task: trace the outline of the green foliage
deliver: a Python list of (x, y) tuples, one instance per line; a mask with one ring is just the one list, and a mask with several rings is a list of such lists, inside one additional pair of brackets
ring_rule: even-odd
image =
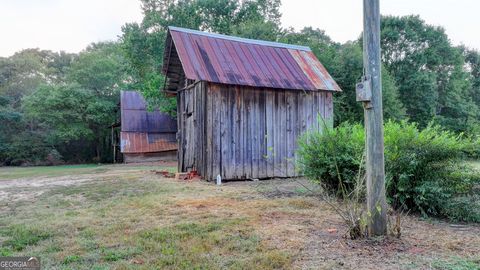
[(78, 255), (69, 255), (65, 257), (62, 262), (64, 264), (69, 264), (78, 262), (82, 260), (82, 257)]
[(465, 59), (466, 69), (470, 75), (470, 79), (472, 83), (471, 95), (476, 105), (480, 108), (480, 54), (478, 50), (469, 49), (464, 47), (459, 47)]
[[(382, 19), (381, 35), (382, 59), (389, 72), (395, 77), (400, 93), (400, 98), (406, 109), (409, 118), (423, 127), (436, 118), (439, 124), (449, 129), (457, 131), (468, 131), (471, 121), (479, 121), (479, 106), (474, 101), (475, 96), (472, 92), (471, 78), (465, 68), (465, 58), (462, 54), (461, 50), (452, 46), (443, 28), (434, 26), (428, 25), (417, 16), (394, 17), (388, 16)], [(476, 57), (471, 57), (473, 63)]]
[(442, 209), (442, 214), (448, 217), (453, 220), (457, 221), (472, 222), (480, 223), (480, 197), (477, 193), (472, 195), (465, 195), (457, 197), (452, 198), (448, 201)]
[(100, 132), (116, 120), (114, 111), (117, 106), (115, 100), (101, 99), (100, 100), (93, 89), (86, 89), (77, 84), (71, 84), (63, 86), (42, 86), (33, 94), (24, 99), (24, 109), (28, 118), (38, 121), (39, 125), (43, 125), (49, 128), (48, 137), (47, 141), (52, 144), (59, 142), (67, 142), (84, 138), (92, 140), (97, 136), (96, 132)]
[[(328, 60), (321, 56), (323, 54), (321, 50), (317, 55), (322, 62), (328, 67), (330, 72), (343, 91), (335, 96), (334, 103), (335, 123), (341, 123), (346, 121), (353, 122), (357, 122), (363, 120), (363, 109), (362, 104), (356, 101), (355, 86), (361, 79), (363, 72), (363, 58), (362, 49), (358, 41), (344, 44), (340, 46), (334, 46), (335, 50), (326, 55), (332, 55), (332, 59)], [(389, 73), (387, 69), (382, 68), (382, 97), (384, 109), (384, 117), (387, 119), (400, 120), (405, 118), (406, 114), (404, 106), (399, 100), (399, 91), (394, 77)]]
[(386, 183), (386, 191), (392, 205), (397, 208), (403, 207), (420, 211), (424, 214), (442, 215), (442, 208), (452, 197), (471, 191), (473, 187), (471, 176), (466, 173), (468, 169), (467, 165), (463, 165), (459, 162), (464, 156), (465, 150), (471, 148), (473, 145), (471, 140), (447, 131), (443, 131), (439, 126), (429, 125), (420, 131), (415, 124), (388, 122), (385, 126), (385, 154), (387, 178)]
[(25, 50), (0, 61), (0, 75), (3, 79), (0, 84), (0, 163), (11, 165), (32, 164), (54, 165), (67, 161), (71, 162), (100, 161), (108, 161), (110, 156), (109, 140), (111, 136), (106, 128), (118, 120), (117, 107), (119, 100), (119, 90), (124, 88), (127, 82), (131, 80), (125, 59), (118, 43), (94, 43), (78, 55), (35, 50)]
[[(480, 175), (462, 161), (469, 150), (478, 146), (474, 141), (461, 135), (456, 135), (449, 131), (444, 131), (438, 126), (431, 124), (421, 130), (414, 124), (410, 124), (404, 121), (400, 122), (389, 121), (385, 125), (385, 147), (386, 191), (388, 200), (394, 208), (403, 208), (421, 212), (425, 215), (445, 216), (452, 219), (478, 222), (478, 211), (472, 211), (478, 204), (477, 197), (472, 196), (476, 184), (480, 183)], [(327, 129), (323, 132), (309, 132), (300, 139), (298, 152), (300, 165), (305, 175), (315, 181), (320, 182), (326, 186), (331, 193), (337, 192), (339, 178), (343, 181), (345, 187), (351, 190), (360, 166), (361, 158), (364, 151), (364, 131), (361, 125), (344, 123), (332, 130)], [(455, 206), (464, 210), (455, 211)], [(470, 200), (476, 203), (466, 203)], [(333, 136), (334, 140), (328, 139)]]
[(20, 105), (20, 101), (23, 96), (34, 92), (39, 85), (48, 82), (61, 82), (65, 76), (67, 68), (74, 59), (74, 55), (62, 52), (58, 53), (44, 50), (34, 49), (26, 49), (16, 53), (12, 56), (8, 58), (4, 58), (0, 59), (0, 95), (11, 97), (11, 103), (15, 109)]
[(382, 93), (383, 109), (384, 119), (395, 120), (402, 120), (406, 118), (406, 111), (402, 102), (400, 102), (400, 96), (398, 87), (394, 77), (389, 73), (387, 69), (383, 68), (382, 71)]
[(232, 35), (236, 36), (240, 36), (246, 38), (263, 40), (276, 41), (279, 34), (278, 26), (272, 22), (266, 22), (262, 20), (256, 20), (252, 21), (242, 22), (232, 28)]
[(311, 131), (301, 138), (298, 143), (299, 144), (298, 155), (300, 158), (299, 162), (303, 172), (307, 177), (324, 185), (327, 190), (332, 193), (339, 191), (339, 179), (342, 179), (344, 185), (349, 191), (353, 188), (360, 164), (363, 153), (364, 130), (360, 124), (354, 124), (344, 123), (334, 129), (325, 128), (323, 132), (317, 131)]
[(127, 65), (126, 61), (120, 50), (120, 44), (109, 42), (107, 43), (95, 43), (90, 45), (86, 50), (79, 54), (78, 58), (72, 64), (67, 75), (68, 75), (68, 81), (75, 82), (88, 89), (91, 89), (102, 95), (107, 95), (118, 94), (119, 89), (125, 89), (125, 84), (124, 82), (130, 79), (127, 73), (126, 74)]
[(359, 122), (363, 117), (363, 110), (362, 105), (358, 102), (356, 102), (355, 85), (360, 81), (363, 74), (363, 63), (362, 48), (358, 42), (351, 42), (343, 45), (339, 50), (335, 57), (335, 60), (331, 68), (332, 75), (335, 79), (343, 91), (340, 95), (336, 95), (334, 101), (334, 117), (335, 123), (340, 123), (348, 121), (353, 122)]
[(454, 257), (447, 260), (437, 260), (432, 263), (432, 267), (435, 269), (444, 270), (480, 270), (480, 259), (470, 259), (455, 257)]
[(122, 260), (130, 258), (136, 255), (140, 254), (141, 253), (137, 249), (133, 249), (127, 248), (129, 249), (102, 249), (102, 253), (103, 255), (102, 257), (104, 261), (110, 262)]

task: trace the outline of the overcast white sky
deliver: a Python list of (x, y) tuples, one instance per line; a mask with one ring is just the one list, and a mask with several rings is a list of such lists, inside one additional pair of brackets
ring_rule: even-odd
[[(78, 52), (84, 48), (90, 43), (103, 40), (114, 40), (121, 32), (121, 27), (125, 22), (141, 21), (140, 1), (136, 0), (0, 0), (0, 56), (10, 56), (16, 51), (26, 48), (39, 48), (57, 51)], [(381, 14), (399, 15), (418, 14), (430, 24), (444, 26), (454, 45), (463, 44), (480, 50), (480, 1), (476, 0), (381, 0)], [(283, 15), (282, 27), (292, 26), (297, 29), (307, 26), (323, 29), (335, 41), (343, 42), (357, 38), (362, 30), (362, 0), (283, 0), (281, 11)]]

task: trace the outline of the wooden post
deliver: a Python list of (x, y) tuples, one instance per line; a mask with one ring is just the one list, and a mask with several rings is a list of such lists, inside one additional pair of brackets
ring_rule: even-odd
[(116, 145), (114, 137), (114, 128), (113, 126), (115, 125), (112, 125), (111, 128), (111, 138), (113, 149), (113, 163), (116, 163)]
[(366, 139), (366, 171), (367, 193), (367, 210), (369, 211), (368, 226), (368, 231), (370, 236), (385, 235), (387, 231), (386, 204), (385, 191), (384, 144), (383, 119), (382, 98), (381, 69), (380, 34), (380, 23), (379, 0), (364, 0), (364, 32), (363, 36), (364, 66), (366, 78), (370, 81), (371, 93), (371, 102), (364, 103), (364, 108)]

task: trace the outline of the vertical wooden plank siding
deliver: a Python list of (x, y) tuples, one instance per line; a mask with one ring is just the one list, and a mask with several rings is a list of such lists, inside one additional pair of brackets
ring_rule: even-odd
[(294, 176), (294, 169), (293, 165), (294, 161), (293, 159), (293, 155), (296, 149), (294, 147), (293, 143), (296, 139), (293, 134), (294, 126), (294, 120), (295, 114), (292, 109), (293, 101), (293, 97), (295, 93), (289, 92), (285, 92), (286, 100), (285, 109), (286, 107), (286, 142), (285, 140), (286, 152), (285, 158), (286, 164), (286, 173), (287, 177)]
[(260, 169), (259, 178), (264, 178), (268, 177), (267, 170), (268, 165), (267, 164), (267, 148), (266, 139), (267, 133), (266, 118), (266, 91), (259, 91), (259, 101), (258, 105), (259, 115), (259, 142), (260, 142), (259, 146), (260, 154), (259, 152)]
[(213, 107), (212, 105), (213, 101), (212, 89), (209, 84), (205, 83), (204, 91), (206, 92), (206, 109), (204, 113), (206, 118), (205, 123), (206, 123), (205, 127), (206, 139), (206, 150), (205, 148), (206, 156), (205, 166), (206, 170), (204, 176), (208, 180), (212, 180), (213, 170), (212, 172), (213, 154), (213, 116), (212, 118), (213, 111)]
[(219, 91), (220, 101), (218, 105), (220, 112), (220, 139), (221, 147), (220, 151), (221, 155), (220, 157), (221, 169), (221, 174), (231, 175), (231, 169), (230, 171), (231, 166), (230, 159), (231, 142), (229, 141), (230, 135), (229, 126), (230, 122), (230, 118), (228, 117), (229, 95), (230, 89), (227, 87), (226, 91)]
[(304, 91), (257, 88), (217, 84), (204, 82), (199, 82), (192, 88), (179, 92), (177, 97), (178, 107), (178, 142), (179, 170), (184, 171), (195, 169), (207, 180), (214, 180), (219, 173), (223, 179), (246, 179), (300, 176), (295, 166), (296, 159), (297, 139), (307, 130), (323, 128), (317, 117), (323, 117), (329, 126), (333, 125), (333, 114), (332, 93), (319, 91)]
[(250, 114), (250, 127), (249, 127), (251, 135), (252, 159), (252, 168), (251, 179), (255, 179), (259, 178), (259, 164), (258, 157), (259, 153), (258, 144), (258, 135), (259, 131), (258, 124), (259, 119), (258, 118), (258, 91), (253, 91), (251, 94), (250, 109), (251, 107)]
[(210, 87), (212, 87), (212, 101), (214, 102), (212, 106), (213, 126), (212, 136), (214, 148), (213, 153), (212, 169), (213, 167), (212, 174), (213, 172), (212, 178), (216, 177), (217, 175), (221, 175), (221, 168), (222, 164), (221, 149), (222, 145), (221, 136), (221, 120), (222, 122), (221, 115), (221, 93), (220, 95), (221, 90), (220, 86), (215, 84), (210, 84)]
[(333, 128), (334, 121), (333, 120), (333, 94), (330, 92), (326, 92), (325, 95), (325, 117), (327, 122), (328, 120), (328, 126), (331, 128)]
[(234, 87), (235, 91), (235, 105), (236, 111), (235, 113), (237, 118), (235, 124), (237, 132), (236, 131), (237, 141), (237, 150), (235, 158), (236, 164), (236, 171), (235, 176), (238, 178), (244, 178), (244, 170), (243, 157), (245, 149), (244, 142), (244, 137), (245, 133), (243, 132), (244, 128), (243, 126), (245, 123), (243, 115), (244, 108), (243, 97), (243, 91), (238, 87)]
[(327, 125), (326, 119), (327, 121), (326, 114), (326, 93), (321, 92), (320, 107), (320, 114), (321, 118), (320, 123), (322, 126)]
[(267, 169), (266, 174), (267, 176), (274, 175), (274, 160), (275, 156), (274, 141), (274, 132), (276, 124), (274, 118), (275, 120), (274, 111), (274, 96), (270, 93), (265, 91), (265, 105), (266, 137), (266, 163)]
[(277, 114), (277, 123), (278, 127), (277, 130), (279, 135), (276, 147), (278, 150), (278, 163), (276, 166), (280, 175), (287, 176), (286, 171), (286, 108), (285, 95), (286, 95), (285, 91), (279, 91), (277, 92), (279, 103), (278, 101)]
[(182, 125), (183, 118), (181, 115), (182, 110), (183, 112), (181, 99), (183, 94), (179, 93), (177, 95), (177, 132), (176, 137), (178, 145), (177, 156), (177, 170), (179, 171), (183, 171), (183, 145), (182, 136), (183, 132)]
[(274, 96), (274, 105), (273, 109), (274, 121), (274, 141), (273, 145), (274, 157), (273, 163), (274, 171), (274, 175), (282, 175), (281, 158), (282, 152), (281, 154), (280, 143), (281, 145), (280, 134), (283, 133), (283, 132), (281, 128), (281, 123), (282, 119), (278, 112), (281, 105), (280, 102), (280, 96), (278, 92), (272, 92), (274, 93), (270, 93)]
[(252, 119), (253, 121), (252, 110), (252, 96), (253, 90), (252, 93), (248, 92), (248, 93), (243, 92), (243, 100), (245, 103), (245, 122), (244, 131), (246, 135), (244, 147), (247, 149), (246, 154), (243, 159), (246, 168), (245, 177), (248, 178), (253, 178), (253, 174), (252, 170), (253, 166), (253, 156), (252, 152), (253, 148), (253, 139), (252, 135), (254, 131), (253, 130)]

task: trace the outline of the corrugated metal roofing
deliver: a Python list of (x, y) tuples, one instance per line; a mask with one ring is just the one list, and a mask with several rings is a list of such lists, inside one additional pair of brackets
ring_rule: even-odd
[(175, 134), (155, 134), (132, 132), (121, 132), (121, 145), (120, 143), (122, 153), (148, 153), (168, 151), (177, 150), (177, 144)]
[(147, 111), (145, 101), (139, 92), (133, 91), (121, 91), (121, 153), (147, 153), (176, 150), (177, 148), (176, 136), (177, 128), (177, 120), (167, 114), (156, 111), (151, 112)]
[[(324, 67), (315, 56), (308, 47), (272, 42), (248, 39), (204, 32), (176, 27), (169, 27), (163, 72), (168, 76), (171, 64), (170, 57), (173, 49), (179, 59), (186, 78), (193, 80), (199, 80), (227, 84), (286, 89), (315, 90), (342, 91)], [(172, 41), (174, 46), (169, 46)]]
[(177, 132), (177, 120), (167, 114), (159, 112), (158, 110), (150, 112), (146, 110), (146, 103), (141, 94), (135, 91), (121, 91), (121, 131), (136, 132)]

